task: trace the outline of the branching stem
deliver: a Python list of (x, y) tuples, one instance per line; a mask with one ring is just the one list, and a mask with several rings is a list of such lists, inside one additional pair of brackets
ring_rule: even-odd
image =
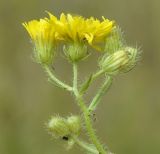
[(95, 147), (90, 147), (92, 146), (87, 143), (81, 140), (76, 137), (72, 137), (76, 144), (80, 146), (82, 148), (91, 153), (95, 154), (99, 154), (99, 152), (95, 149), (93, 148)]
[(99, 152), (99, 154), (107, 154), (107, 153), (104, 149), (104, 147), (103, 147), (98, 139), (98, 137), (96, 135), (95, 131), (92, 126), (92, 121), (90, 117), (90, 114), (86, 105), (84, 101), (82, 96), (78, 94), (80, 93), (79, 92), (77, 88), (78, 87), (77, 84), (77, 78), (78, 74), (77, 65), (75, 62), (73, 65), (73, 76), (74, 74), (73, 81), (73, 91), (74, 93), (79, 106), (80, 106), (81, 110), (83, 114), (86, 128), (86, 130), (90, 138), (90, 139), (92, 142), (96, 147)]
[(44, 68), (48, 75), (50, 79), (54, 82), (60, 87), (67, 90), (68, 91), (73, 91), (73, 88), (70, 86), (66, 84), (57, 78), (53, 73), (49, 67), (50, 66), (45, 65)]
[(112, 79), (113, 81), (112, 77), (108, 76), (106, 80), (105, 78), (105, 81), (102, 85), (93, 99), (88, 108), (89, 112), (91, 112), (95, 110), (100, 101), (102, 96), (108, 91), (112, 83)]
[(96, 72), (93, 76), (93, 80), (94, 80), (98, 77), (104, 73), (104, 71), (102, 70), (100, 70)]
[[(74, 93), (76, 100), (83, 114), (86, 130), (91, 142), (93, 143), (96, 148), (97, 149), (92, 148), (91, 146), (87, 146), (87, 144), (84, 144), (86, 143), (82, 141), (77, 138), (73, 138), (78, 145), (90, 152), (94, 154), (109, 154), (109, 151), (105, 150), (103, 146), (100, 142), (92, 125), (92, 121), (90, 115), (90, 111), (93, 111), (96, 107), (102, 95), (107, 91), (110, 86), (112, 82), (112, 78), (110, 77), (107, 78), (104, 84), (100, 89), (97, 94), (94, 98), (89, 107), (88, 109), (87, 106), (84, 100), (82, 95), (79, 93), (78, 86), (78, 74), (77, 63), (73, 63), (73, 87), (70, 86), (58, 79), (47, 65), (43, 66), (48, 75), (50, 79), (60, 87)], [(100, 71), (93, 76), (93, 80), (94, 80), (104, 72)]]

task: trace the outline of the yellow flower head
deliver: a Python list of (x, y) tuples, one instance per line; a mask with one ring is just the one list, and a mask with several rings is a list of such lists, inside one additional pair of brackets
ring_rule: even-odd
[[(56, 27), (58, 32), (60, 35), (60, 39), (64, 40), (65, 41), (69, 41), (78, 43), (82, 43), (86, 42), (92, 46), (94, 47), (95, 45), (104, 41), (106, 37), (112, 30), (114, 26), (114, 22), (104, 18), (103, 16), (103, 21), (97, 20), (99, 19), (94, 19), (93, 17), (86, 19), (81, 16), (73, 16), (70, 14), (65, 15), (63, 12), (60, 17), (60, 20), (56, 22), (57, 27)], [(50, 16), (51, 20), (55, 21), (55, 17), (54, 16), (50, 14)]]
[(52, 62), (54, 54), (54, 49), (56, 45), (57, 39), (57, 35), (58, 35), (55, 29), (50, 22), (49, 19), (45, 18), (46, 19), (40, 19), (39, 21), (35, 20), (33, 20), (27, 23), (23, 23), (24, 28), (25, 27), (29, 34), (31, 38), (35, 45), (36, 52), (35, 53), (36, 60), (40, 63), (43, 63), (48, 64)]
[(103, 21), (97, 20), (99, 19), (95, 19), (92, 17), (86, 20), (86, 21), (89, 28), (88, 29), (88, 33), (85, 34), (85, 37), (90, 45), (94, 47), (96, 44), (104, 42), (106, 38), (111, 31), (113, 30), (114, 26), (114, 21), (111, 21), (102, 17)]
[(63, 12), (60, 16), (60, 19), (58, 19), (53, 15), (50, 13), (48, 13), (50, 18), (45, 18), (38, 21), (37, 20), (33, 20), (27, 23), (23, 23), (23, 25), (26, 29), (35, 45), (36, 52), (35, 53), (36, 60), (40, 63), (46, 64), (50, 64), (52, 62), (55, 51), (55, 49), (57, 41), (63, 41), (65, 45), (65, 53), (68, 58), (72, 61), (78, 61), (88, 56), (87, 45), (88, 44), (93, 47), (99, 50), (101, 49), (99, 48), (101, 47), (97, 46), (104, 42), (108, 34), (112, 31), (114, 26), (114, 22), (109, 20), (102, 17), (103, 20), (101, 21), (92, 17), (88, 18), (85, 18), (81, 16), (74, 16), (70, 14), (65, 15)]

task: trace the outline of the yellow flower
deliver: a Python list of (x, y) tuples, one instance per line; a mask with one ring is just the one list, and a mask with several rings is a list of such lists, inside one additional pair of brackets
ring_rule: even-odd
[[(94, 47), (99, 43), (105, 42), (104, 41), (106, 37), (112, 30), (114, 26), (114, 22), (104, 18), (103, 16), (103, 21), (97, 20), (99, 19), (94, 19), (93, 17), (89, 18), (86, 19), (81, 16), (73, 16), (70, 14), (64, 15), (66, 14), (62, 13), (59, 20), (56, 23), (57, 27), (56, 25), (57, 30), (60, 35), (60, 39), (66, 41), (74, 42), (79, 43), (83, 43), (83, 44), (87, 42), (89, 44)], [(48, 14), (50, 15), (50, 19), (54, 21), (55, 19), (53, 18), (55, 18), (52, 14)]]
[(89, 33), (85, 34), (85, 37), (90, 45), (94, 47), (95, 44), (96, 46), (96, 44), (104, 42), (106, 37), (107, 37), (109, 33), (113, 30), (114, 26), (114, 21), (111, 21), (102, 17), (103, 21), (97, 20), (99, 19), (95, 19), (92, 17), (86, 20), (86, 21), (89, 28), (88, 32)]
[(48, 12), (50, 18), (45, 18), (38, 21), (37, 20), (33, 20), (27, 23), (23, 23), (23, 25), (26, 29), (35, 45), (36, 52), (35, 53), (36, 60), (40, 63), (44, 64), (48, 64), (52, 63), (53, 59), (53, 57), (55, 54), (55, 49), (57, 41), (63, 41), (64, 43), (65, 54), (70, 61), (74, 62), (83, 59), (88, 56), (87, 46), (88, 44), (98, 50), (100, 50), (100, 46), (99, 45), (104, 42), (107, 36), (112, 30), (114, 26), (114, 22), (109, 20), (102, 17), (103, 21), (101, 21), (92, 17), (88, 18), (85, 18), (81, 16), (74, 16), (70, 14), (65, 15), (63, 12), (60, 16), (60, 19), (57, 19), (55, 16)]
[(55, 29), (50, 22), (50, 20), (46, 18), (44, 19), (40, 19), (39, 21), (35, 20), (33, 20), (27, 23), (23, 23), (24, 28), (25, 27), (29, 34), (32, 40), (35, 45), (35, 57), (37, 61), (37, 62), (45, 64), (50, 64), (52, 62), (54, 54), (55, 54), (55, 49), (58, 35)]

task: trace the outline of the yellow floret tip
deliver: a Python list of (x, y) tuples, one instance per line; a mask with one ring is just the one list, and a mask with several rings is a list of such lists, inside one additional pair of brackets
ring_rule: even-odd
[(104, 41), (107, 36), (112, 30), (115, 24), (114, 25), (114, 21), (111, 21), (102, 17), (103, 21), (101, 21), (92, 17), (86, 19), (81, 16), (73, 16), (70, 14), (65, 15), (63, 12), (60, 17), (60, 19), (57, 25), (58, 31), (63, 39), (63, 40), (67, 41), (80, 42), (86, 42), (90, 45), (93, 46)]
[[(27, 30), (33, 40), (37, 40), (40, 36), (41, 38), (42, 39), (47, 40), (51, 38), (52, 36), (52, 40), (56, 40), (57, 39), (66, 41), (81, 42), (79, 43), (84, 42), (86, 41), (89, 45), (93, 46), (99, 43), (103, 42), (106, 37), (112, 30), (115, 25), (113, 21), (106, 19), (102, 16), (102, 21), (99, 20), (92, 17), (88, 18), (85, 18), (81, 16), (74, 16), (70, 14), (67, 14), (61, 13), (59, 21), (54, 15), (53, 15), (49, 12), (47, 12), (49, 16), (49, 20), (48, 18), (40, 19), (40, 21), (34, 20), (31, 21), (27, 23), (23, 23), (23, 25)], [(51, 33), (53, 34), (51, 36), (50, 32)]]
[(27, 22), (23, 23), (23, 25), (26, 29), (28, 32), (30, 36), (33, 41), (49, 41), (51, 42), (56, 40), (56, 33), (57, 33), (55, 29), (49, 21), (50, 20), (46, 18), (44, 19), (40, 19), (39, 21), (37, 20), (33, 20), (27, 23), (25, 23)]

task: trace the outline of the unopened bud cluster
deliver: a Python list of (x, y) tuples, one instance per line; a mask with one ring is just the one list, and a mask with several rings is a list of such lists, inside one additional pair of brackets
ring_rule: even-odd
[(57, 116), (53, 117), (52, 117), (47, 124), (47, 128), (49, 132), (53, 137), (57, 138), (61, 138), (65, 140), (69, 140), (72, 136), (78, 136), (80, 134), (81, 128), (81, 122), (79, 117), (77, 116), (71, 116), (67, 118), (64, 118)]

